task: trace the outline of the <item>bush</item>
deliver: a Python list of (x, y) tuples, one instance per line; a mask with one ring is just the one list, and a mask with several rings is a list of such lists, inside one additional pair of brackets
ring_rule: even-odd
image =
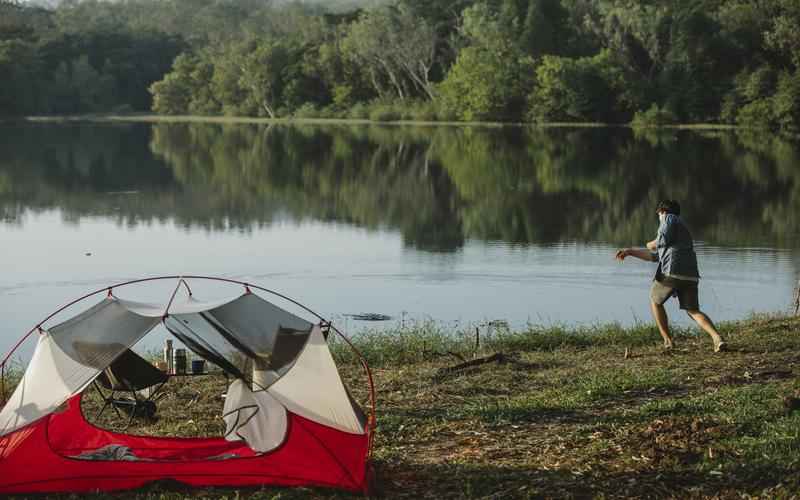
[(426, 101), (417, 104), (417, 105), (410, 108), (411, 119), (417, 121), (436, 121), (438, 117), (437, 108), (433, 102)]
[(352, 119), (361, 119), (365, 120), (370, 118), (370, 108), (365, 104), (360, 102), (353, 105), (350, 109), (348, 113), (348, 117)]
[(153, 97), (152, 110), (158, 114), (175, 115), (187, 113), (190, 99), (188, 84), (178, 75), (172, 73), (165, 76), (163, 80), (153, 83), (149, 89)]
[(777, 91), (773, 97), (772, 102), (772, 110), (775, 124), (780, 130), (790, 133), (797, 133), (800, 129), (800, 69), (793, 73), (786, 72), (780, 75), (777, 87)]
[(341, 111), (338, 107), (334, 106), (327, 106), (319, 109), (319, 117), (322, 118), (329, 119), (346, 118), (347, 116), (345, 112)]
[(648, 110), (644, 111), (637, 111), (634, 116), (631, 124), (634, 128), (643, 127), (658, 127), (677, 123), (677, 118), (675, 114), (665, 107), (660, 107), (656, 104), (652, 104)]
[(459, 121), (459, 117), (457, 115), (453, 110), (445, 108), (445, 107), (437, 104), (436, 109), (437, 120), (443, 122), (454, 122)]
[[(751, 101), (739, 108), (736, 114), (736, 123), (742, 126), (752, 128), (768, 128), (794, 134), (800, 130), (800, 70), (793, 73), (784, 72), (778, 77), (776, 86), (773, 92)], [(748, 80), (752, 83), (753, 77)]]
[(495, 47), (472, 46), (462, 49), (443, 82), (438, 87), (441, 107), (450, 116), (454, 116), (463, 121), (514, 121), (522, 119), (524, 112), (525, 95), (530, 85), (533, 65), (533, 61), (518, 50), (512, 44), (498, 41)]
[(372, 108), (369, 114), (369, 119), (373, 121), (382, 122), (398, 121), (403, 118), (401, 110), (391, 104), (378, 104)]
[(340, 108), (346, 108), (352, 104), (354, 99), (354, 93), (352, 87), (348, 85), (335, 85), (332, 92), (332, 97), (334, 105)]
[(596, 56), (576, 59), (556, 56), (544, 56), (536, 71), (536, 80), (534, 89), (528, 97), (529, 110), (528, 118), (535, 122), (571, 121), (575, 120), (590, 121), (612, 121), (615, 111), (616, 97), (613, 82), (614, 77), (609, 68), (610, 63), (607, 53), (603, 52)]
[(771, 98), (764, 98), (752, 102), (741, 107), (737, 113), (736, 122), (741, 126), (752, 128), (772, 128), (773, 122)]
[(293, 111), (293, 117), (300, 119), (315, 118), (321, 117), (321, 111), (312, 103), (305, 103)]

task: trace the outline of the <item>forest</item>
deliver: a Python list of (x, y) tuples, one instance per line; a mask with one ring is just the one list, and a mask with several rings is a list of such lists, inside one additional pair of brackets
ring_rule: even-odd
[(797, 134), (800, 129), (800, 3), (795, 0), (428, 0), (297, 2), (262, 0), (67, 0), (46, 6), (12, 0), (0, 1), (0, 116), (151, 112), (167, 115), (216, 115), (280, 118), (346, 118), (394, 121), (590, 122), (643, 125), (682, 123), (732, 124)]

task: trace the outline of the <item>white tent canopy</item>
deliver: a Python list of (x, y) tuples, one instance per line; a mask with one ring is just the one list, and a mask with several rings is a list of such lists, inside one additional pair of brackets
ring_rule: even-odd
[[(190, 349), (248, 383), (240, 382), (230, 392), (224, 413), (231, 415), (236, 413), (237, 401), (252, 408), (254, 399), (258, 404), (261, 414), (244, 419), (226, 418), (230, 434), (245, 439), (255, 451), (266, 451), (279, 445), (286, 430), (286, 411), (348, 433), (365, 434), (365, 421), (362, 411), (352, 401), (341, 380), (320, 327), (290, 313), (249, 292), (226, 300), (206, 303), (191, 299), (170, 304), (168, 316), (164, 316), (166, 305), (140, 303), (109, 296), (80, 314), (42, 332), (30, 363), (15, 391), (0, 413), (0, 436), (8, 434), (50, 414), (68, 399), (82, 391), (121, 354), (134, 345), (161, 322)], [(241, 360), (249, 363), (246, 369)], [(240, 429), (242, 423), (250, 427)]]

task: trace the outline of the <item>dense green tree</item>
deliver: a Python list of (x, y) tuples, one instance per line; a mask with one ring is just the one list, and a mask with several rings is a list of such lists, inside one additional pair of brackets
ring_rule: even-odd
[(210, 86), (212, 72), (209, 63), (200, 57), (185, 53), (177, 57), (173, 65), (173, 71), (162, 80), (152, 84), (150, 90), (153, 95), (153, 111), (164, 114), (186, 114), (190, 113), (207, 114), (218, 110), (219, 104), (206, 97), (206, 91)]
[(36, 7), (31, 7), (18, 0), (0, 0), (0, 41), (5, 40), (20, 40), (31, 41), (36, 39), (37, 31), (43, 31), (51, 28), (52, 21), (52, 17), (50, 13), (44, 9)]
[(112, 77), (94, 69), (88, 61), (88, 56), (84, 55), (73, 60), (65, 61), (58, 65), (54, 73), (52, 86), (49, 93), (52, 97), (52, 110), (57, 113), (77, 113), (83, 111), (91, 112), (110, 109), (113, 102), (113, 96), (114, 82)]
[(401, 4), (397, 6), (388, 6), (363, 13), (361, 17), (350, 26), (347, 36), (342, 42), (345, 52), (358, 62), (366, 67), (375, 91), (382, 96), (392, 94), (401, 99), (411, 97), (414, 92), (421, 93), (429, 99), (435, 98), (430, 75), (437, 52), (438, 36), (436, 30), (424, 19), (417, 17), (410, 8)]
[(252, 114), (274, 118), (278, 115), (277, 111), (289, 81), (288, 69), (294, 61), (292, 52), (286, 45), (279, 42), (272, 42), (264, 44), (259, 44), (251, 50), (244, 51), (241, 56), (239, 84), (246, 92), (245, 99), (242, 105)]
[(614, 116), (615, 95), (612, 78), (609, 73), (610, 62), (606, 52), (590, 58), (585, 57), (576, 59), (556, 56), (544, 56), (536, 71), (536, 80), (533, 91), (529, 97), (530, 119), (534, 121), (601, 121)]
[(324, 104), (330, 101), (339, 109), (347, 109), (358, 102), (369, 101), (377, 95), (364, 69), (345, 53), (342, 47), (342, 37), (335, 35), (332, 39), (324, 42), (314, 49), (307, 51), (304, 56), (304, 66), (307, 73), (320, 82), (323, 87), (320, 91), (326, 94), (322, 96), (317, 96), (316, 102)]
[(0, 72), (3, 76), (0, 80), (0, 116), (16, 115), (36, 111), (41, 83), (42, 63), (33, 44), (20, 40), (0, 40)]
[(735, 2), (718, 17), (726, 30), (749, 42), (741, 52), (749, 59), (732, 79), (729, 91), (723, 96), (720, 116), (722, 120), (750, 127), (766, 127), (794, 133), (798, 130), (800, 109), (798, 105), (797, 91), (800, 45), (797, 25), (800, 21), (800, 8), (795, 3), (781, 0), (770, 0), (758, 5), (742, 1)]
[(440, 87), (441, 103), (442, 108), (464, 120), (518, 120), (522, 118), (525, 97), (533, 76), (533, 61), (521, 51), (513, 39), (504, 32), (502, 23), (486, 4), (478, 4), (464, 11), (462, 34), (471, 44), (460, 51), (458, 58)]
[(765, 35), (766, 46), (785, 63), (789, 60), (796, 68), (800, 68), (800, 4), (792, 0), (774, 0), (775, 8), (775, 14)]
[[(585, 120), (628, 123), (634, 115), (645, 118), (649, 109), (683, 122), (721, 121), (794, 133), (798, 126), (797, 83), (800, 66), (800, 4), (793, 0), (423, 0), (317, 2), (186, 0), (64, 0), (47, 9), (17, 0), (0, 0), (0, 110), (1, 114), (155, 110), (163, 113), (232, 114), (259, 116), (370, 116), (381, 119), (406, 117), (496, 120)], [(192, 70), (178, 67), (191, 59)], [(182, 53), (186, 58), (173, 65)]]

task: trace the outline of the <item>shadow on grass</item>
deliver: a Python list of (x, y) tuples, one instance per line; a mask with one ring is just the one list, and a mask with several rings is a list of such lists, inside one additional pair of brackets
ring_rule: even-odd
[[(581, 472), (563, 469), (549, 470), (520, 467), (456, 463), (438, 464), (378, 463), (374, 498), (443, 499), (488, 498), (508, 499), (537, 498), (618, 498), (622, 497), (639, 498), (739, 498), (743, 495), (766, 495), (773, 498), (790, 498), (800, 485), (796, 472), (774, 467), (743, 467), (726, 471), (668, 470), (589, 471)], [(345, 499), (364, 498), (358, 494), (326, 489), (306, 488), (193, 488), (176, 481), (158, 481), (136, 490), (114, 493), (82, 494), (79, 498), (154, 499), (212, 498), (287, 499)], [(58, 495), (33, 495), (6, 497), (10, 499), (33, 498), (73, 499), (76, 495), (62, 494)]]
[(799, 485), (796, 472), (773, 467), (750, 469), (741, 468), (729, 471), (698, 471), (693, 469), (608, 471), (602, 470), (583, 472), (561, 469), (553, 470), (487, 465), (450, 464), (432, 465), (378, 464), (378, 495), (385, 498), (541, 498), (638, 497), (653, 498), (698, 497), (739, 497), (743, 494), (759, 494), (783, 483), (783, 487)]
[(472, 376), (486, 376), (492, 372), (490, 370), (510, 368), (517, 372), (539, 372), (563, 367), (569, 364), (557, 361), (535, 362), (527, 362), (517, 359), (518, 353), (502, 354), (504, 353), (496, 353), (495, 356), (502, 356), (502, 361), (498, 362), (492, 362), (471, 366), (459, 367), (463, 364), (440, 368), (437, 372), (432, 375), (431, 382), (435, 384), (441, 384)]

